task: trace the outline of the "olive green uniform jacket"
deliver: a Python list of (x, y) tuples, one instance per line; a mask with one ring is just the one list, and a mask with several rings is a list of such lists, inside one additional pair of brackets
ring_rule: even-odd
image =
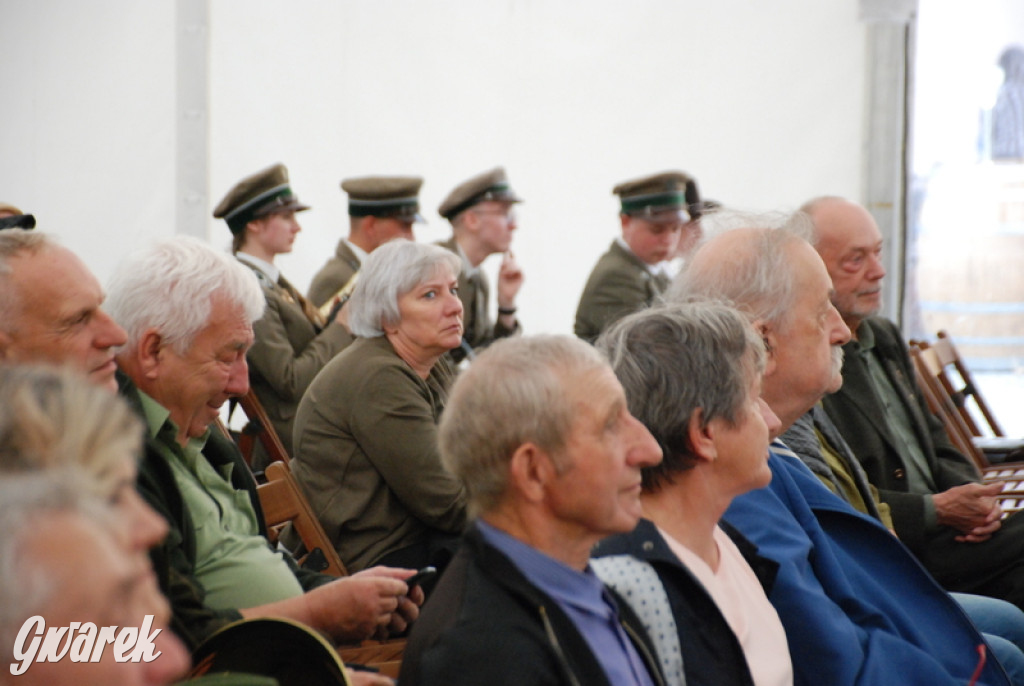
[(308, 293), (308, 298), (312, 304), (318, 308), (323, 306), (330, 299), (345, 285), (359, 269), (361, 265), (360, 260), (352, 250), (346, 240), (342, 239), (338, 244), (335, 253), (318, 272), (313, 278)]
[(437, 425), (453, 375), (446, 358), (441, 358), (424, 381), (397, 355), (387, 337), (360, 338), (323, 368), (301, 401), (296, 418), (294, 440), (297, 456), (290, 464), (313, 509), (347, 568), (354, 572), (373, 565), (381, 556), (424, 541), (435, 533), (460, 534), (466, 523), (465, 494), (460, 482), (441, 465), (437, 441)]
[(617, 242), (613, 241), (608, 251), (601, 256), (590, 275), (581, 297), (576, 314), (574, 330), (577, 336), (592, 343), (605, 328), (624, 316), (653, 304), (669, 286), (668, 276), (657, 276), (651, 273), (647, 265)]
[[(349, 345), (353, 338), (344, 326), (331, 321), (323, 330), (318, 330), (305, 314), (286, 281), (275, 283), (261, 271), (243, 262), (253, 270), (260, 282), (267, 304), (263, 317), (253, 323), (254, 343), (247, 355), (251, 386), (271, 421), (289, 455), (294, 456), (292, 441), (293, 423), (298, 404), (307, 388), (324, 365), (339, 352)], [(265, 466), (258, 455), (254, 460), (254, 468)]]

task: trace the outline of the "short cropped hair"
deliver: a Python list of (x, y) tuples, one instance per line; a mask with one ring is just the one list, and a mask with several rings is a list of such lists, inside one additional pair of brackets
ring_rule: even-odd
[(141, 452), (143, 433), (142, 422), (118, 395), (95, 385), (73, 371), (40, 365), (19, 365), (0, 368), (0, 437), (0, 474), (79, 467), (91, 477), (81, 484), (101, 497), (109, 497), (114, 489), (119, 468), (127, 461), (135, 461)]
[(127, 351), (132, 352), (147, 329), (155, 328), (176, 353), (183, 354), (190, 348), (197, 334), (208, 325), (214, 298), (222, 299), (242, 312), (250, 322), (260, 319), (265, 307), (265, 299), (254, 273), (230, 256), (216, 250), (195, 237), (175, 236), (129, 256), (118, 267), (110, 283), (105, 309), (128, 334)]
[(58, 245), (54, 239), (45, 233), (36, 231), (20, 229), (9, 229), (0, 232), (0, 330), (11, 332), (15, 331), (16, 323), (21, 314), (22, 300), (21, 295), (9, 280), (13, 270), (9, 261), (23, 253), (36, 254), (47, 248)]
[(607, 367), (605, 358), (590, 345), (574, 337), (561, 335), (538, 335), (501, 339), (484, 350), (456, 380), (440, 422), (439, 439), (442, 461), (446, 468), (462, 480), (468, 492), (470, 509), (475, 513), (490, 511), (499, 504), (507, 489), (509, 461), (514, 452), (525, 443), (533, 443), (553, 456), (557, 468), (565, 467), (557, 461), (562, 457), (575, 415), (564, 381), (569, 375)]
[(741, 222), (730, 221), (730, 215), (716, 212), (716, 221), (732, 224), (733, 228), (763, 229), (750, 249), (733, 255), (729, 260), (713, 264), (695, 258), (687, 262), (668, 290), (666, 300), (672, 302), (681, 302), (697, 299), (723, 299), (733, 303), (752, 319), (760, 319), (782, 325), (796, 300), (796, 273), (791, 267), (789, 249), (794, 242), (805, 241), (809, 243), (813, 233), (810, 218), (800, 211), (787, 216), (780, 222), (778, 214), (754, 215), (739, 215)]
[(52, 562), (37, 559), (25, 554), (25, 545), (36, 533), (39, 521), (48, 515), (79, 514), (88, 517), (107, 529), (115, 524), (108, 508), (101, 500), (79, 488), (80, 474), (70, 469), (57, 472), (37, 473), (0, 476), (0, 647), (3, 663), (13, 663), (13, 649), (17, 634), (26, 620), (42, 611), (60, 591), (53, 574)]
[(755, 375), (763, 373), (765, 356), (763, 344), (744, 314), (721, 302), (706, 301), (658, 306), (630, 315), (618, 321), (599, 338), (595, 345), (609, 357), (612, 368), (624, 388), (630, 413), (644, 424), (660, 445), (664, 456), (660, 464), (642, 469), (642, 488), (648, 492), (656, 492), (673, 480), (673, 476), (694, 466), (696, 457), (689, 435), (690, 420), (699, 411), (702, 428), (718, 417), (734, 427)]
[(420, 243), (400, 238), (390, 241), (374, 250), (361, 265), (357, 283), (349, 304), (349, 328), (354, 335), (369, 338), (383, 336), (385, 326), (397, 324), (400, 318), (398, 299), (432, 276), (443, 267), (447, 267), (456, 279), (460, 273), (462, 264), (460, 256), (440, 246)]

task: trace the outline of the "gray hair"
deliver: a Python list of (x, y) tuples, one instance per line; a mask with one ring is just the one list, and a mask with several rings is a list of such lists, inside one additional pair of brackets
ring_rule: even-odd
[(0, 395), (4, 400), (0, 405), (0, 475), (77, 466), (90, 475), (84, 485), (101, 498), (109, 497), (115, 487), (118, 469), (127, 461), (135, 461), (142, 450), (143, 424), (119, 396), (95, 385), (72, 371), (39, 365), (0, 366)]
[(156, 329), (168, 345), (181, 355), (190, 348), (196, 335), (208, 325), (213, 302), (216, 297), (242, 311), (250, 322), (260, 319), (265, 307), (265, 299), (255, 275), (231, 256), (215, 250), (196, 237), (176, 236), (134, 254), (122, 261), (111, 280), (105, 308), (113, 318), (129, 335), (125, 350), (132, 351), (148, 328)]
[(732, 254), (728, 260), (700, 260), (699, 254), (687, 262), (666, 293), (666, 301), (683, 302), (696, 299), (728, 300), (752, 319), (760, 319), (778, 324), (784, 323), (793, 306), (796, 296), (796, 273), (791, 267), (791, 258), (788, 249), (794, 242), (810, 240), (812, 228), (810, 218), (801, 211), (785, 217), (780, 226), (779, 215), (743, 215), (742, 228), (760, 229), (751, 245), (745, 249)]
[(564, 381), (570, 375), (607, 367), (605, 358), (590, 345), (572, 336), (558, 335), (502, 338), (484, 350), (456, 380), (439, 425), (439, 439), (442, 461), (446, 468), (462, 480), (468, 492), (470, 507), (474, 512), (487, 512), (499, 504), (507, 488), (509, 459), (525, 443), (533, 443), (553, 456), (558, 468), (575, 415)]
[(12, 270), (9, 260), (24, 253), (37, 254), (47, 248), (59, 245), (52, 237), (45, 233), (31, 230), (17, 229), (0, 230), (0, 330), (13, 333), (17, 321), (21, 314), (22, 298), (11, 282), (10, 277)]
[(79, 485), (81, 474), (74, 470), (69, 469), (55, 472), (0, 476), (0, 643), (5, 663), (13, 663), (13, 649), (17, 634), (25, 621), (44, 610), (60, 591), (55, 578), (52, 560), (40, 560), (25, 552), (26, 545), (37, 533), (40, 520), (48, 515), (77, 514), (90, 518), (106, 530), (115, 524), (109, 509), (98, 498), (82, 491)]
[(363, 263), (359, 272), (359, 278), (349, 304), (349, 328), (354, 335), (368, 338), (384, 336), (384, 327), (396, 324), (400, 318), (398, 299), (432, 276), (442, 267), (448, 267), (455, 278), (460, 274), (462, 262), (459, 256), (440, 246), (420, 243), (398, 238), (376, 248)]
[(660, 306), (632, 314), (618, 321), (599, 338), (596, 345), (610, 360), (613, 369), (624, 389), (631, 414), (644, 424), (658, 442), (663, 452), (663, 462), (641, 470), (644, 491), (655, 492), (673, 480), (673, 475), (695, 466), (695, 455), (689, 436), (689, 424), (695, 413), (700, 412), (701, 428), (718, 417), (734, 427), (754, 376), (763, 373), (765, 356), (762, 342), (743, 314), (723, 302), (705, 301)]

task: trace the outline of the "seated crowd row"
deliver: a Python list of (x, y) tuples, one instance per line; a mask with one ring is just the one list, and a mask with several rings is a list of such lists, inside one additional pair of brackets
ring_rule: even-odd
[[(700, 201), (691, 178), (673, 171), (621, 185), (623, 236), (595, 268), (581, 301), (576, 337), (519, 335), (514, 302), (523, 273), (507, 258), (499, 271), (497, 322), (489, 320), (480, 261), (507, 248), (488, 228), (488, 216), (499, 216), (508, 239), (516, 197), (499, 168), (455, 188), (440, 210), (456, 229), (445, 248), (381, 236), (326, 286), (318, 274), (307, 301), (272, 266), (294, 239), (300, 205), (280, 164), (240, 182), (216, 209), (234, 233), (237, 260), (194, 239), (172, 238), (125, 259), (105, 293), (80, 259), (40, 231), (0, 231), (0, 376), (1, 522), (6, 553), (26, 562), (0, 581), (5, 611), (0, 636), (10, 646), (27, 618), (41, 614), (51, 626), (83, 621), (166, 627), (161, 658), (135, 666), (148, 683), (166, 683), (184, 672), (185, 654), (237, 619), (283, 616), (344, 642), (404, 633), (412, 622), (399, 683), (773, 684), (1024, 683), (1024, 584), (1019, 517), (1000, 518), (998, 484), (982, 485), (970, 461), (955, 451), (919, 397), (898, 328), (880, 317), (881, 238), (869, 212), (840, 198), (819, 198), (779, 224), (748, 216), (694, 250), (670, 285), (660, 263), (675, 254), (684, 231), (699, 236)], [(286, 550), (268, 545), (255, 480), (232, 440), (216, 427), (224, 401), (248, 393), (250, 383), (291, 452), (290, 468), (351, 575), (340, 579), (299, 568)], [(407, 180), (374, 178), (348, 182), (353, 231), (337, 252), (343, 263), (362, 231), (391, 220), (409, 238), (418, 207)], [(117, 556), (138, 578), (121, 601), (102, 598), (83, 570), (112, 574)], [(27, 669), (42, 683), (87, 683), (96, 670), (65, 676), (52, 664)], [(445, 570), (424, 605), (423, 589), (404, 582), (428, 563)], [(64, 364), (93, 381), (26, 365), (37, 362)], [(51, 588), (75, 587), (93, 603), (74, 603)], [(51, 536), (77, 572), (55, 563)], [(383, 681), (370, 672), (341, 675), (361, 684)], [(76, 481), (81, 498), (66, 497), (69, 472)], [(489, 249), (459, 238), (490, 235)], [(39, 592), (23, 592), (30, 579), (45, 580)], [(104, 683), (130, 683), (110, 670)], [(638, 257), (646, 239), (653, 262)], [(623, 255), (640, 265), (617, 268)]]

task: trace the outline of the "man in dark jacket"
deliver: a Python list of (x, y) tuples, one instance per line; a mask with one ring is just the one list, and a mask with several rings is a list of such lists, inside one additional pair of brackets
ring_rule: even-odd
[(899, 329), (889, 320), (874, 316), (880, 310), (881, 282), (886, 272), (881, 261), (882, 238), (874, 219), (865, 208), (841, 198), (825, 197), (809, 202), (804, 208), (815, 224), (815, 245), (833, 281), (833, 302), (853, 334), (844, 346), (843, 388), (824, 399), (825, 409), (891, 510), (896, 533), (946, 589), (1003, 598), (1024, 609), (1024, 518), (1012, 517), (1002, 521), (997, 497), (1002, 484), (979, 484), (979, 475), (971, 461), (952, 446), (939, 420), (930, 412), (914, 378), (914, 371)]
[(662, 453), (651, 435), (628, 411), (622, 389), (606, 362), (588, 345), (567, 335), (504, 339), (491, 345), (456, 382), (440, 426), (441, 453), (446, 466), (466, 483), (471, 507), (480, 515), (439, 582), (412, 633), (403, 660), (400, 682), (405, 686), (421, 684), (574, 684), (585, 685), (662, 684), (662, 678), (647, 637), (635, 616), (600, 581), (587, 566), (591, 547), (604, 536), (631, 530), (640, 518), (640, 468), (659, 462)]

